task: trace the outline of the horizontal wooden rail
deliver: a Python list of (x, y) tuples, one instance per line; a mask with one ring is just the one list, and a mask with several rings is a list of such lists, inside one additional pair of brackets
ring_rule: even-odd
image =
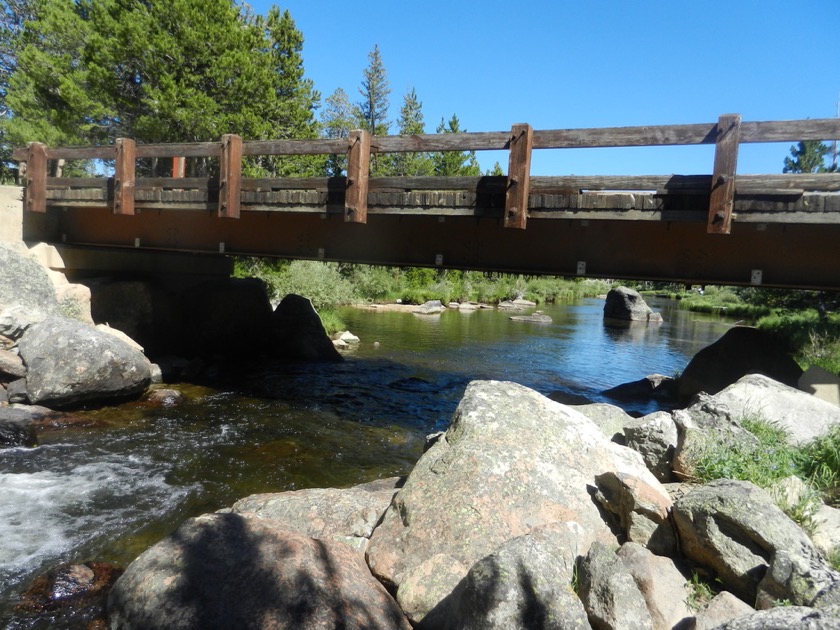
[[(134, 215), (135, 194), (141, 202), (156, 197), (162, 203), (175, 203), (180, 192), (186, 205), (208, 198), (211, 190), (218, 201), (218, 217), (240, 218), (240, 204), (252, 202), (267, 190), (324, 191), (333, 200), (339, 192), (344, 198), (346, 221), (366, 223), (369, 193), (464, 190), (479, 195), (504, 192), (504, 227), (526, 229), (532, 194), (585, 194), (591, 191), (632, 191), (709, 196), (707, 229), (708, 233), (730, 234), (736, 195), (802, 196), (806, 191), (837, 192), (839, 180), (836, 175), (737, 176), (738, 147), (745, 143), (840, 139), (840, 119), (751, 122), (742, 122), (738, 114), (726, 114), (715, 123), (576, 129), (534, 130), (527, 123), (514, 124), (510, 131), (392, 136), (373, 136), (365, 131), (353, 130), (347, 138), (243, 141), (238, 135), (225, 134), (219, 142), (137, 144), (131, 139), (118, 139), (114, 146), (50, 148), (36, 142), (14, 151), (13, 158), (29, 164), (26, 170), (26, 208), (41, 213), (47, 209), (47, 188), (91, 188), (91, 193), (75, 193), (65, 198), (76, 200), (110, 198), (114, 214)], [(532, 150), (553, 149), (693, 145), (715, 144), (715, 158), (712, 176), (666, 176), (530, 177)], [(507, 150), (509, 154), (508, 176), (473, 178), (410, 177), (370, 178), (370, 155), (378, 153), (476, 151)], [(347, 178), (242, 178), (243, 159), (252, 156), (286, 156), (321, 154), (347, 154)], [(136, 178), (137, 159), (175, 158), (181, 165), (185, 158), (217, 158), (218, 178)], [(49, 178), (49, 161), (74, 159), (114, 160), (114, 178)], [(167, 191), (165, 200), (154, 192)]]
[[(717, 123), (702, 124), (539, 130), (533, 131), (533, 149), (594, 148), (715, 144)], [(505, 150), (509, 148), (511, 132), (475, 132), (452, 134), (429, 134), (406, 136), (373, 136), (371, 144), (371, 153)], [(840, 119), (816, 119), (812, 120), (757, 122), (741, 123), (740, 143), (759, 143), (810, 140), (840, 140)], [(326, 139), (255, 141), (243, 141), (243, 156), (266, 155), (308, 155), (346, 153), (349, 144), (346, 138)], [(197, 157), (221, 157), (221, 142), (197, 142), (199, 143), (136, 144), (136, 158)], [(115, 159), (115, 146), (47, 148), (47, 159)], [(26, 147), (14, 149), (13, 159), (24, 162), (28, 155)]]

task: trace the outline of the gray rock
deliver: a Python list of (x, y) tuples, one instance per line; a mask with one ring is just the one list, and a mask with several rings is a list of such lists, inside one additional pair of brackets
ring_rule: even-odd
[(618, 406), (602, 403), (589, 403), (591, 404), (573, 405), (573, 408), (584, 415), (597, 425), (608, 438), (613, 441), (620, 444), (625, 444), (624, 425), (631, 422), (635, 419)]
[(811, 536), (813, 542), (826, 555), (840, 547), (840, 509), (824, 505), (820, 505), (813, 519), (814, 529)]
[(298, 295), (290, 294), (285, 296), (274, 312), (271, 320), (274, 342), (274, 351), (278, 359), (294, 361), (339, 362), (343, 360), (327, 335), (319, 316), (308, 299)]
[[(594, 539), (615, 545), (615, 538), (591, 496), (596, 475), (611, 471), (634, 475), (654, 487), (658, 485), (636, 452), (610, 442), (592, 422), (569, 407), (554, 402), (525, 387), (510, 382), (478, 381), (470, 383), (445, 435), (423, 454), (372, 536), (366, 557), (372, 570), (384, 583), (398, 587), (414, 574), (428, 575), (424, 604), (399, 598), (401, 606), (415, 622), (449, 593), (475, 562), (490, 554), (506, 541), (553, 522), (573, 521), (580, 524), (583, 535), (578, 545), (584, 554)], [(434, 571), (431, 566), (447, 567), (446, 571)]]
[(372, 490), (365, 487), (356, 487), (343, 489), (331, 488), (318, 488), (295, 491), (252, 495), (236, 502), (232, 507), (233, 513), (251, 513), (258, 518), (269, 519), (286, 529), (314, 538), (339, 541), (363, 552), (374, 528), (390, 504), (397, 489), (394, 485), (397, 480), (392, 480), (391, 486), (380, 490)]
[(802, 371), (783, 344), (772, 334), (754, 328), (738, 326), (729, 330), (720, 339), (703, 349), (694, 356), (685, 369), (679, 379), (679, 394), (681, 398), (688, 399), (700, 392), (716, 394), (745, 375), (751, 373), (759, 373), (764, 374), (784, 384), (795, 387)]
[(840, 630), (840, 606), (821, 610), (800, 606), (784, 606), (766, 610), (756, 611), (751, 614), (736, 618), (719, 626), (714, 630)]
[(743, 616), (752, 615), (756, 610), (727, 591), (721, 591), (713, 599), (699, 609), (695, 614), (693, 630), (712, 630), (726, 623)]
[[(692, 561), (713, 571), (726, 588), (747, 602), (759, 602), (758, 595), (763, 594), (763, 602), (767, 604), (767, 598), (785, 600), (800, 605), (809, 605), (819, 591), (837, 581), (840, 576), (829, 567), (821, 554), (802, 530), (781, 511), (767, 492), (748, 482), (721, 479), (696, 488), (675, 502), (672, 514), (677, 528), (683, 554)], [(770, 572), (773, 562), (777, 566)]]
[(552, 323), (552, 318), (545, 314), (540, 311), (538, 311), (530, 315), (512, 316), (508, 318), (513, 321), (536, 323), (543, 324)]
[(0, 349), (0, 379), (7, 380), (7, 376), (13, 379), (21, 378), (26, 375), (26, 369), (22, 361), (18, 355), (11, 351)]
[(232, 514), (212, 514), (188, 520), (174, 533), (142, 554), (129, 567), (115, 585), (109, 597), (109, 620), (112, 627), (149, 630), (226, 630), (234, 628), (315, 630), (341, 628), (349, 630), (410, 630), (405, 617), (383, 587), (372, 578), (360, 555), (339, 543), (311, 539), (283, 529), (271, 521)]
[(637, 543), (629, 542), (621, 547), (617, 554), (632, 576), (644, 598), (655, 629), (663, 630), (680, 627), (692, 617), (686, 603), (687, 593), (687, 582), (670, 558), (659, 556)]
[(686, 409), (676, 410), (672, 413), (672, 418), (678, 429), (678, 439), (672, 462), (673, 472), (681, 479), (693, 479), (694, 463), (712, 445), (743, 444), (752, 444), (757, 446), (758, 442), (754, 435), (742, 427), (729, 408), (713, 397), (703, 394), (699, 394), (692, 405)]
[(840, 407), (792, 387), (783, 384), (761, 374), (750, 374), (743, 377), (714, 396), (715, 401), (728, 407), (734, 416), (764, 420), (786, 431), (789, 443), (800, 445), (813, 441), (817, 437), (827, 434), (831, 429), (840, 425)]
[[(580, 601), (571, 588), (572, 576), (577, 554), (578, 525), (574, 523), (557, 523), (510, 540), (493, 553), (474, 564), (452, 593), (431, 610), (417, 626), (418, 630), (529, 630), (539, 628), (546, 630), (590, 629), (586, 614)], [(422, 589), (425, 584), (421, 582), (401, 585), (400, 590), (408, 588)]]
[(24, 314), (29, 326), (50, 316), (58, 316), (60, 312), (53, 284), (44, 268), (33, 259), (16, 251), (4, 244), (0, 243), (0, 315), (0, 333), (16, 339), (22, 331), (13, 321), (20, 322), (20, 318), (12, 313)]
[(595, 542), (580, 563), (580, 596), (592, 626), (600, 629), (619, 630), (648, 629), (653, 630), (654, 626), (644, 598), (631, 574), (613, 550), (602, 544)]
[(430, 300), (421, 305), (416, 308), (413, 312), (419, 314), (438, 314), (443, 312), (444, 308), (440, 300)]
[(620, 286), (610, 290), (606, 297), (604, 309), (604, 318), (631, 321), (643, 321), (657, 323), (662, 321), (661, 314), (653, 312), (638, 292), (627, 287)]
[(652, 486), (643, 479), (624, 473), (608, 472), (596, 476), (595, 480), (598, 488), (595, 498), (608, 511), (616, 516), (621, 532), (626, 540), (642, 544), (659, 554), (672, 554), (676, 549), (676, 539), (669, 518), (672, 502), (666, 490), (661, 485)]
[(647, 401), (654, 399), (659, 400), (670, 400), (676, 398), (677, 381), (671, 377), (659, 374), (651, 374), (639, 380), (622, 384), (601, 392), (610, 398), (621, 401), (634, 401), (638, 400)]
[(9, 403), (25, 403), (29, 402), (27, 391), (27, 383), (25, 377), (17, 380), (9, 382), (5, 386)]
[(661, 411), (627, 422), (624, 427), (625, 445), (639, 452), (642, 456), (648, 468), (660, 482), (672, 482), (672, 462), (678, 441), (678, 432), (677, 427), (670, 413)]
[(21, 410), (7, 407), (0, 407), (0, 449), (15, 447), (34, 447), (38, 445), (37, 435), (32, 424), (32, 420), (31, 415)]
[(145, 391), (150, 382), (150, 365), (145, 356), (113, 336), (101, 332), (92, 327), (73, 320), (50, 318), (29, 328), (19, 342), (20, 354), (28, 369), (26, 381), (28, 398), (31, 403), (57, 408), (75, 405), (88, 401), (103, 401), (137, 396)]

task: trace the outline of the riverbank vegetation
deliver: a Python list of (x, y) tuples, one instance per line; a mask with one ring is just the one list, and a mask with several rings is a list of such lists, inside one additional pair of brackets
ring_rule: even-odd
[(752, 287), (707, 286), (703, 291), (683, 291), (672, 284), (657, 288), (641, 287), (643, 293), (650, 295), (662, 295), (680, 301), (680, 308), (694, 312), (712, 314), (748, 324), (776, 334), (786, 342), (794, 356), (803, 368), (815, 365), (835, 374), (840, 374), (840, 294), (826, 292), (772, 289)]
[(440, 300), (444, 305), (450, 302), (470, 302), (496, 304), (502, 301), (523, 298), (542, 304), (566, 301), (605, 294), (613, 285), (607, 280), (530, 276), (510, 274), (413, 267), (394, 267), (344, 264), (315, 261), (274, 261), (257, 258), (240, 258), (235, 261), (235, 275), (239, 277), (259, 277), (266, 283), (272, 300), (278, 300), (288, 293), (297, 293), (309, 297), (321, 315), (326, 328), (341, 327), (334, 310), (338, 307), (355, 303), (400, 302), (406, 304), (421, 304), (430, 300)]
[[(692, 479), (702, 484), (717, 479), (733, 479), (747, 481), (770, 491), (783, 511), (806, 530), (813, 530), (814, 520), (821, 501), (835, 506), (840, 496), (840, 431), (837, 427), (804, 446), (789, 445), (785, 431), (759, 417), (741, 419), (742, 427), (755, 436), (756, 442), (736, 441), (710, 441), (690, 461)], [(796, 476), (806, 482), (801, 492), (792, 497), (786, 492), (773, 490), (791, 476)]]

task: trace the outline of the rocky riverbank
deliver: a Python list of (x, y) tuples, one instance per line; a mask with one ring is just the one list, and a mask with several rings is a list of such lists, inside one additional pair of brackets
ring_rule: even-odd
[[(605, 423), (605, 405), (563, 406), (513, 382), (477, 381), (470, 384), (446, 432), (431, 438), (427, 449), (407, 479), (393, 479), (346, 489), (317, 489), (247, 497), (221, 512), (186, 521), (178, 531), (139, 557), (118, 580), (109, 600), (111, 627), (150, 628), (264, 627), (269, 628), (678, 628), (840, 627), (840, 575), (826, 559), (837, 538), (838, 511), (824, 506), (810, 535), (780, 510), (772, 494), (747, 482), (724, 479), (705, 484), (687, 483), (691, 454), (708, 440), (740, 432), (738, 401), (754, 400), (754, 392), (701, 397), (686, 409), (635, 419), (612, 407), (613, 424)], [(750, 376), (732, 388), (753, 386), (811, 398), (764, 377)], [(817, 400), (822, 427), (840, 425), (840, 408)], [(716, 585), (717, 595), (699, 607), (695, 603), (698, 579)]]

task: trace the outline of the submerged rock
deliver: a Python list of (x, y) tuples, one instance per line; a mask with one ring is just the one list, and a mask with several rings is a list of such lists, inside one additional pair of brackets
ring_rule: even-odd
[(90, 603), (94, 600), (99, 600), (98, 604), (104, 613), (105, 600), (110, 589), (124, 570), (108, 562), (89, 562), (82, 564), (68, 564), (60, 566), (37, 578), (20, 597), (17, 609), (33, 612), (41, 612)]
[(34, 419), (32, 415), (26, 411), (6, 406), (0, 407), (0, 449), (15, 447), (34, 447), (38, 445), (38, 439), (33, 424)]

